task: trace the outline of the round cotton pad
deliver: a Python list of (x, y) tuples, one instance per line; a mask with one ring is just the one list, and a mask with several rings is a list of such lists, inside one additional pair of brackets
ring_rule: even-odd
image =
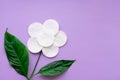
[(42, 49), (43, 53), (43, 55), (45, 55), (47, 57), (54, 57), (58, 54), (59, 50), (59, 48), (55, 46), (49, 46), (51, 47), (44, 48)]
[(55, 46), (60, 47), (64, 45), (67, 41), (67, 36), (63, 31), (59, 31), (55, 37), (54, 44)]
[(28, 43), (27, 41), (28, 50), (29, 48), (30, 52), (35, 53), (37, 53), (41, 51), (42, 47), (43, 46), (40, 46), (37, 42), (36, 38), (29, 38)]
[(43, 25), (45, 27), (43, 28), (47, 28), (45, 30), (50, 34), (55, 35), (56, 35), (56, 34), (59, 30), (59, 24), (57, 23), (58, 22), (52, 19), (49, 19), (45, 21)]

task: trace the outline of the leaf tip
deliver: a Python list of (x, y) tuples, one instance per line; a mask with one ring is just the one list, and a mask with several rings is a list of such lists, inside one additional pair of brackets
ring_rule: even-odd
[(76, 60), (71, 60), (72, 61), (72, 65)]
[(73, 63), (77, 60), (69, 60)]
[(8, 30), (8, 29), (7, 27), (5, 32), (9, 31)]
[(74, 63), (76, 60), (73, 60)]

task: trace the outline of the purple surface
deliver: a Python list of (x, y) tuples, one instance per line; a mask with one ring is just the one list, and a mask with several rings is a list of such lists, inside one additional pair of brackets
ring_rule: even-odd
[[(28, 32), (27, 34), (28, 25), (33, 22), (36, 21), (43, 22), (47, 19), (51, 18), (56, 20), (59, 22), (61, 30), (65, 31), (67, 33), (68, 37), (68, 42), (65, 46), (61, 48), (58, 56), (54, 58), (50, 59), (47, 58), (43, 56), (41, 56), (37, 70), (44, 65), (52, 61), (60, 59), (76, 59), (76, 61), (68, 71), (62, 75), (58, 77), (53, 78), (49, 78), (40, 76), (36, 76), (33, 80), (120, 80), (120, 1), (118, 0), (58, 0), (6, 0), (0, 0), (0, 80), (27, 80), (22, 76), (21, 76), (14, 71), (10, 66), (8, 62), (4, 51), (3, 45), (3, 41), (4, 33), (7, 26), (9, 29), (8, 31), (18, 37), (22, 42), (26, 44), (29, 37)], [(30, 74), (32, 70), (35, 62), (38, 55), (36, 55), (30, 54), (30, 63), (29, 72)]]

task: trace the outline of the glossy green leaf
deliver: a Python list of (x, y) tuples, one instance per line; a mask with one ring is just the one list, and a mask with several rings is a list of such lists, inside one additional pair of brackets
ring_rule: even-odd
[(13, 35), (9, 33), (6, 31), (4, 37), (4, 46), (7, 57), (10, 64), (16, 71), (17, 72), (22, 75), (26, 77), (27, 77), (28, 71), (29, 62), (29, 58), (27, 49), (24, 44)]
[(75, 60), (57, 60), (59, 61), (55, 61), (46, 65), (47, 66), (42, 67), (38, 73), (42, 74), (40, 75), (49, 76), (56, 76), (61, 74), (68, 70), (70, 66), (74, 63)]

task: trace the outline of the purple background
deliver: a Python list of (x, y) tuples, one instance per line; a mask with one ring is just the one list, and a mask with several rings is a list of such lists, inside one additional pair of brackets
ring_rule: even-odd
[[(33, 80), (120, 80), (120, 1), (118, 0), (58, 0), (6, 0), (0, 0), (0, 80), (26, 80), (24, 77), (16, 73), (9, 64), (6, 57), (3, 46), (3, 43), (4, 33), (7, 26), (9, 29), (8, 31), (16, 36), (25, 44), (26, 44), (29, 37), (28, 32), (27, 34), (28, 26), (29, 24), (35, 21), (38, 21), (43, 23), (45, 20), (50, 18), (54, 19), (58, 21), (60, 25), (60, 29), (66, 32), (68, 36), (68, 42), (65, 46), (61, 48), (58, 56), (54, 58), (50, 59), (47, 58), (43, 56), (41, 56), (37, 70), (39, 70), (39, 68), (52, 61), (60, 59), (76, 59), (76, 61), (68, 71), (62, 75), (54, 78), (49, 78), (40, 76), (36, 76)], [(35, 62), (38, 55), (36, 55), (30, 54), (30, 63), (29, 72), (30, 74), (32, 70)]]

